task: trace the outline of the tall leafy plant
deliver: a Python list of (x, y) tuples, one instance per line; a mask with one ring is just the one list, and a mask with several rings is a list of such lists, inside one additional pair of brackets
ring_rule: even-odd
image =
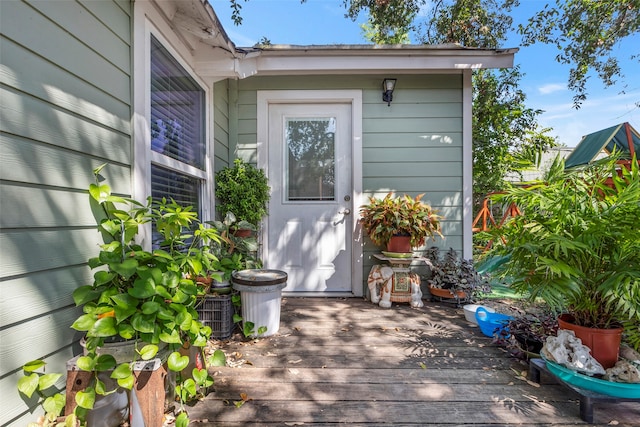
[(219, 202), (217, 206), (218, 213), (221, 218), (225, 218), (228, 212), (232, 212), (237, 217), (238, 223), (245, 221), (257, 228), (263, 217), (267, 215), (267, 204), (270, 198), (270, 189), (266, 175), (262, 169), (258, 169), (240, 159), (236, 159), (232, 167), (226, 167), (216, 173), (215, 177), (216, 187), (216, 197)]
[[(170, 349), (167, 361), (168, 368), (177, 373), (176, 394), (182, 404), (197, 395), (199, 388), (208, 386), (212, 381), (203, 366), (194, 369), (191, 377), (182, 377), (182, 371), (189, 363), (189, 358), (178, 351), (185, 344), (203, 348), (211, 333), (211, 328), (200, 323), (195, 307), (200, 290), (191, 278), (205, 271), (211, 259), (205, 244), (219, 239), (216, 231), (197, 223), (197, 215), (189, 208), (181, 208), (174, 203), (164, 200), (155, 205), (149, 197), (145, 205), (135, 200), (113, 195), (109, 186), (101, 182), (99, 168), (94, 171), (96, 182), (89, 187), (90, 202), (104, 241), (97, 256), (89, 259), (89, 266), (95, 271), (93, 284), (79, 287), (73, 293), (74, 302), (83, 309), (83, 314), (73, 323), (72, 328), (84, 332), (87, 353), (78, 359), (77, 364), (80, 369), (95, 373), (93, 384), (76, 394), (76, 402), (80, 408), (91, 409), (97, 395), (110, 393), (98, 374), (103, 371), (112, 371), (111, 375), (120, 387), (130, 389), (136, 384), (131, 362), (117, 364), (112, 354), (98, 352), (98, 348), (103, 347), (106, 340), (121, 339), (134, 341), (139, 359), (148, 360), (157, 356), (161, 346)], [(154, 221), (163, 238), (163, 249), (147, 251), (135, 241), (141, 225)], [(188, 417), (183, 407), (176, 420), (178, 426), (187, 426)]]
[(515, 203), (524, 214), (514, 218), (492, 233), (495, 248), (488, 254), (503, 256), (505, 261), (499, 267), (499, 271), (512, 281), (512, 288), (529, 295), (532, 299), (541, 298), (553, 308), (566, 311), (572, 315), (576, 324), (587, 327), (609, 328), (623, 323), (628, 340), (638, 349), (640, 345), (640, 174), (637, 159), (632, 160), (630, 169), (618, 166), (615, 157), (587, 166), (565, 171), (562, 160), (557, 159), (545, 181), (538, 181), (526, 186), (516, 186), (494, 197), (494, 201), (506, 205)]

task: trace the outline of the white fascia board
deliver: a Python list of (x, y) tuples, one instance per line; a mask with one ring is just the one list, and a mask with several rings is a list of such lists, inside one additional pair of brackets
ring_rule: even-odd
[(298, 72), (302, 73), (317, 72), (332, 72), (336, 73), (353, 72), (362, 73), (371, 70), (383, 70), (403, 71), (407, 72), (429, 70), (452, 70), (488, 68), (509, 68), (513, 66), (513, 56), (480, 57), (450, 56), (430, 56), (422, 57), (410, 56), (406, 57), (388, 56), (384, 57), (359, 55), (347, 57), (342, 56), (332, 57), (260, 57), (256, 62), (257, 67), (256, 74), (279, 74), (283, 72)]
[(237, 78), (241, 79), (257, 75), (278, 75), (339, 74), (368, 74), (392, 71), (396, 73), (410, 73), (434, 71), (460, 72), (467, 69), (492, 68), (513, 68), (515, 48), (503, 51), (481, 50), (465, 50), (461, 49), (451, 50), (429, 49), (422, 50), (390, 49), (385, 50), (377, 49), (357, 50), (337, 49), (333, 51), (325, 50), (255, 51), (232, 57), (228, 56), (215, 58), (198, 55), (197, 73), (204, 76)]

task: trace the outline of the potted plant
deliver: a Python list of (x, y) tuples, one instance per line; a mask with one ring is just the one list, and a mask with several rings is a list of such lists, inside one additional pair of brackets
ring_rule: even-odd
[[(178, 209), (164, 201), (154, 206), (150, 198), (146, 204), (113, 195), (108, 185), (100, 183), (100, 167), (94, 171), (96, 182), (89, 187), (91, 205), (104, 241), (97, 257), (89, 259), (89, 266), (95, 270), (93, 284), (79, 287), (73, 293), (74, 302), (83, 309), (83, 313), (71, 327), (84, 333), (85, 354), (77, 359), (78, 369), (95, 373), (93, 384), (77, 394), (74, 401), (84, 409), (92, 409), (97, 395), (107, 395), (112, 391), (106, 389), (101, 372), (112, 371), (111, 378), (116, 379), (118, 386), (131, 390), (135, 383), (132, 361), (152, 359), (164, 351), (168, 369), (177, 375), (176, 394), (182, 406), (175, 423), (182, 426), (188, 424), (188, 417), (184, 409), (184, 402), (198, 395), (199, 391), (213, 381), (202, 365), (192, 371), (193, 377), (184, 375), (183, 371), (191, 360), (179, 351), (185, 345), (204, 347), (212, 330), (200, 322), (195, 307), (199, 291), (197, 285), (190, 277), (201, 274), (204, 270), (201, 260), (210, 258), (195, 249), (197, 237), (209, 241), (215, 237), (215, 231), (199, 226), (194, 237), (189, 232), (197, 218), (190, 208)], [(156, 220), (165, 249), (145, 250), (135, 241), (140, 225)], [(133, 348), (132, 354), (117, 362), (107, 342), (129, 340)]]
[[(394, 197), (392, 191), (383, 198), (370, 197), (369, 203), (360, 207), (360, 221), (364, 230), (373, 243), (384, 248), (389, 252), (408, 253), (414, 248), (424, 245), (427, 238), (432, 238), (436, 235), (441, 235), (441, 217), (436, 214), (430, 205), (420, 201), (425, 194), (421, 194), (413, 198), (406, 194), (401, 197)], [(394, 237), (399, 237), (404, 240), (403, 246), (388, 245)]]
[(428, 264), (430, 272), (430, 276), (427, 280), (430, 292), (433, 296), (441, 298), (453, 298), (458, 302), (478, 299), (479, 295), (491, 293), (491, 285), (487, 276), (479, 273), (475, 268), (473, 260), (467, 259), (462, 259), (452, 247), (441, 257), (439, 247), (431, 247), (426, 251), (425, 256), (428, 260)]
[(238, 220), (233, 226), (234, 230), (239, 229), (242, 224), (250, 225), (250, 229), (256, 230), (260, 225), (261, 220), (267, 213), (267, 204), (270, 198), (270, 189), (266, 175), (262, 169), (258, 169), (240, 159), (236, 159), (233, 165), (222, 169), (215, 174), (217, 210), (221, 218), (225, 217), (228, 212), (232, 212)]
[(558, 328), (557, 314), (547, 309), (546, 310), (526, 311), (516, 314), (513, 319), (508, 321), (507, 326), (504, 333), (496, 337), (497, 343), (504, 346), (509, 352), (513, 356), (520, 359), (540, 358), (540, 352), (548, 336), (555, 336)]
[[(561, 328), (578, 326), (576, 333), (591, 350), (595, 358), (606, 368), (612, 366), (617, 359), (622, 327), (629, 343), (637, 349), (640, 345), (640, 242), (639, 234), (640, 202), (640, 172), (637, 160), (633, 159), (630, 169), (620, 168), (614, 156), (587, 166), (566, 170), (562, 160), (556, 159), (544, 181), (533, 182), (526, 186), (514, 186), (502, 193), (493, 196), (494, 201), (507, 205), (514, 203), (523, 213), (492, 232), (494, 246), (487, 256), (502, 257), (503, 262), (497, 264), (497, 271), (512, 282), (511, 287), (529, 296), (532, 300), (540, 298), (548, 303), (551, 308), (563, 313), (559, 319)], [(596, 328), (597, 336), (614, 340), (608, 344), (598, 344), (584, 334)]]

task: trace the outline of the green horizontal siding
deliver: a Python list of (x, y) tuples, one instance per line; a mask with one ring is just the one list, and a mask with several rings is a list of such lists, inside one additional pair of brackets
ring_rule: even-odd
[(117, 194), (131, 194), (132, 137), (131, 120), (131, 2), (127, 0), (16, 1), (0, 1), (0, 19), (2, 59), (0, 70), (0, 204), (2, 208), (0, 219), (0, 285), (3, 297), (0, 302), (0, 392), (4, 397), (0, 425), (22, 426), (35, 419), (33, 412), (18, 395), (15, 383), (21, 375), (20, 366), (29, 360), (46, 358), (48, 372), (65, 372), (65, 361), (81, 351), (77, 345), (78, 333), (69, 327), (80, 312), (73, 304), (71, 293), (77, 287), (92, 282), (92, 273), (86, 264), (88, 258), (96, 255), (100, 241), (89, 206), (86, 188), (94, 181), (92, 170), (104, 163), (110, 164), (102, 173)]
[[(238, 81), (237, 108), (237, 132), (229, 137), (238, 143), (238, 153), (244, 158), (255, 158), (257, 128), (257, 90), (330, 90), (353, 89), (362, 90), (363, 97), (362, 184), (364, 195), (382, 197), (389, 191), (414, 195), (425, 193), (424, 200), (445, 217), (443, 221), (443, 237), (428, 242), (427, 246), (435, 245), (445, 248), (452, 247), (460, 251), (463, 246), (463, 230), (462, 133), (463, 121), (462, 76), (458, 74), (444, 75), (399, 75), (391, 106), (382, 101), (382, 81), (387, 75), (345, 76), (286, 76), (250, 78)], [(365, 246), (364, 278), (375, 261), (370, 256), (379, 249), (367, 242)]]
[[(66, 70), (80, 79), (86, 81), (125, 102), (130, 102), (130, 70), (123, 69), (105, 57), (106, 53), (94, 50), (83, 41), (89, 34), (79, 38), (67, 32), (65, 28), (53, 21), (26, 2), (16, 1), (3, 1), (0, 21), (3, 35), (21, 45), (26, 46), (33, 52)], [(80, 7), (77, 3), (57, 2), (50, 2), (53, 7), (58, 7), (61, 13), (75, 14), (76, 8)], [(129, 51), (129, 45), (122, 43), (115, 48)], [(96, 28), (85, 28), (86, 32), (96, 31)], [(121, 10), (118, 6), (113, 10)]]

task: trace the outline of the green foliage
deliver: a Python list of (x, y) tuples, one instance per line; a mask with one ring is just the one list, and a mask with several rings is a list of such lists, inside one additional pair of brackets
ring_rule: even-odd
[(522, 74), (517, 66), (516, 68), (496, 71), (490, 70), (479, 70), (474, 72), (473, 81), (473, 115), (472, 119), (473, 137), (473, 188), (477, 198), (474, 202), (477, 211), (482, 199), (490, 193), (502, 190), (507, 184), (505, 177), (510, 174), (518, 172), (536, 163), (541, 153), (557, 145), (553, 137), (546, 135), (549, 129), (540, 129), (537, 122), (537, 116), (543, 112), (526, 107), (526, 94), (518, 87)]
[(368, 25), (372, 28), (378, 31), (377, 39), (384, 43), (389, 43), (394, 38), (402, 37), (413, 29), (413, 22), (423, 6), (427, 4), (426, 0), (342, 0), (343, 5), (347, 11), (345, 15), (355, 21), (362, 11), (367, 11), (369, 15)]
[(233, 271), (247, 269), (262, 268), (262, 262), (257, 253), (259, 246), (255, 236), (240, 237), (235, 234), (235, 229), (241, 229), (256, 230), (253, 225), (245, 221), (237, 222), (233, 212), (227, 212), (223, 221), (214, 221), (206, 222), (219, 234), (219, 239), (209, 246), (210, 253), (215, 257), (216, 261), (212, 263), (212, 269), (223, 273), (222, 280), (229, 280)]
[(385, 247), (393, 235), (409, 235), (412, 248), (422, 247), (427, 238), (431, 238), (435, 235), (441, 235), (441, 217), (434, 212), (431, 206), (421, 201), (424, 194), (420, 194), (414, 198), (406, 194), (401, 197), (394, 198), (391, 192), (382, 199), (370, 197), (369, 203), (360, 207), (360, 219), (363, 230), (367, 233), (374, 244)]
[(62, 376), (62, 374), (56, 373), (45, 373), (44, 370), (46, 363), (42, 360), (34, 360), (27, 363), (23, 366), (23, 376), (17, 381), (17, 387), (20, 394), (29, 399), (36, 393), (38, 397), (38, 402), (43, 408), (45, 415), (41, 416), (37, 423), (29, 423), (28, 427), (69, 427), (77, 425), (79, 418), (75, 413), (66, 416), (62, 422), (57, 420), (65, 407), (66, 401), (64, 392), (60, 392), (55, 388), (55, 384)]
[(270, 198), (270, 189), (266, 175), (264, 171), (246, 163), (241, 159), (235, 159), (233, 167), (226, 167), (216, 173), (215, 177), (216, 187), (216, 196), (219, 202), (217, 208), (220, 217), (224, 218), (228, 212), (232, 212), (239, 221), (245, 221), (257, 228), (262, 219), (267, 213), (267, 204)]
[(473, 260), (460, 258), (457, 252), (452, 248), (441, 257), (439, 248), (434, 246), (430, 248), (425, 252), (424, 256), (429, 259), (429, 267), (431, 275), (428, 280), (429, 285), (434, 288), (450, 290), (451, 294), (455, 295), (460, 291), (466, 293), (467, 297), (473, 300), (484, 294), (490, 293), (492, 289), (487, 276), (478, 272), (475, 268)]
[[(537, 43), (555, 45), (559, 52), (555, 58), (558, 63), (571, 65), (568, 82), (568, 88), (575, 92), (574, 105), (577, 109), (587, 97), (586, 85), (590, 71), (594, 71), (606, 86), (612, 86), (618, 77), (624, 77), (618, 59), (615, 55), (622, 40), (637, 34), (640, 29), (640, 1), (636, 0), (557, 0), (554, 5), (546, 4), (542, 10), (528, 20), (527, 25), (519, 25), (519, 31), (523, 38), (523, 45), (527, 46)], [(637, 48), (627, 53), (629, 58), (638, 61)]]
[(496, 0), (458, 0), (456, 1), (438, 1), (433, 3), (433, 7), (429, 9), (427, 17), (421, 28), (420, 38), (423, 43), (432, 44), (456, 43), (468, 47), (497, 48), (506, 38), (508, 33), (511, 29), (513, 18), (509, 15), (515, 2), (511, 0), (500, 1)]
[[(97, 394), (106, 394), (110, 392), (98, 378), (98, 372), (112, 370), (111, 377), (123, 388), (130, 389), (134, 386), (135, 378), (130, 362), (118, 365), (110, 354), (98, 354), (97, 349), (104, 346), (105, 339), (135, 340), (139, 359), (148, 360), (156, 356), (161, 345), (173, 350), (168, 361), (169, 370), (180, 371), (189, 363), (189, 357), (180, 355), (176, 350), (185, 343), (201, 347), (205, 345), (212, 330), (200, 322), (195, 307), (202, 290), (190, 278), (207, 273), (218, 260), (211, 252), (209, 245), (222, 241), (215, 229), (200, 223), (192, 207), (181, 207), (173, 201), (162, 200), (153, 203), (150, 197), (145, 205), (134, 200), (112, 195), (109, 185), (100, 184), (99, 168), (94, 171), (97, 181), (89, 187), (90, 202), (104, 241), (98, 256), (90, 259), (89, 266), (95, 270), (93, 284), (80, 287), (73, 292), (74, 302), (83, 309), (83, 314), (74, 321), (71, 328), (84, 332), (87, 354), (78, 359), (78, 368), (96, 373), (93, 384), (76, 395), (76, 402), (81, 408), (92, 409)], [(135, 242), (140, 225), (153, 222), (159, 235), (161, 249), (147, 251)], [(189, 378), (179, 383), (181, 403), (192, 396)]]
[(498, 266), (498, 271), (512, 282), (512, 288), (534, 299), (541, 298), (556, 310), (566, 309), (575, 319), (577, 324), (588, 327), (610, 327), (624, 323), (635, 326), (625, 330), (636, 347), (640, 340), (640, 244), (638, 221), (640, 214), (640, 172), (637, 161), (633, 159), (631, 171), (619, 166), (613, 157), (588, 166), (565, 171), (562, 160), (557, 159), (545, 180), (534, 182), (526, 186), (515, 186), (493, 197), (495, 202), (507, 205), (515, 203), (524, 214), (508, 221), (504, 226), (489, 233), (495, 244), (488, 256), (504, 256), (508, 261)]

